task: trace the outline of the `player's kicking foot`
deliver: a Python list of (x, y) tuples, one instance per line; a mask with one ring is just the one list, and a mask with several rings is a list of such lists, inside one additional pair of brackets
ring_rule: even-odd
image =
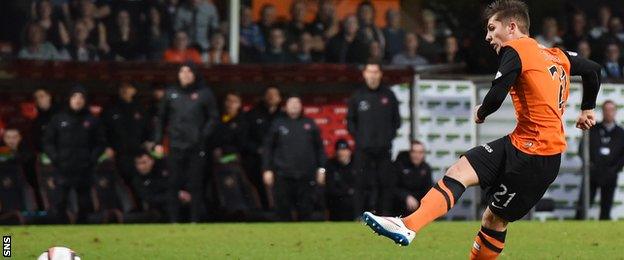
[(369, 212), (365, 212), (362, 216), (363, 221), (376, 233), (384, 236), (389, 238), (399, 245), (405, 246), (409, 245), (415, 236), (415, 232), (411, 230), (406, 227), (401, 219), (396, 217), (385, 217), (377, 216)]

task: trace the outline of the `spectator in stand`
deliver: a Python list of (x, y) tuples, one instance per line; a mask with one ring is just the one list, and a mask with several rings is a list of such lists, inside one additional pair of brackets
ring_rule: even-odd
[(231, 156), (233, 155), (239, 158), (246, 147), (249, 129), (248, 122), (241, 113), (242, 109), (242, 99), (239, 93), (232, 92), (228, 92), (225, 97), (223, 107), (223, 111), (219, 123), (216, 125), (214, 133), (211, 138), (211, 146), (213, 144), (215, 157), (219, 159), (226, 156)]
[(308, 31), (315, 37), (315, 41), (322, 43), (336, 35), (340, 30), (340, 24), (336, 16), (336, 12), (335, 7), (332, 1), (327, 0), (318, 1), (317, 13), (314, 21), (308, 25)]
[(380, 212), (386, 215), (391, 214), (395, 182), (391, 167), (391, 156), (392, 142), (401, 123), (397, 99), (391, 90), (381, 85), (382, 79), (382, 73), (380, 64), (367, 64), (362, 71), (365, 82), (365, 86), (357, 90), (348, 101), (347, 127), (350, 133), (355, 139), (357, 149), (355, 162), (356, 168), (361, 174), (361, 178), (358, 178), (355, 212), (359, 214), (365, 210)]
[(106, 55), (110, 52), (110, 47), (107, 40), (107, 31), (104, 23), (99, 20), (102, 15), (106, 13), (105, 10), (99, 11), (95, 4), (89, 0), (82, 0), (78, 2), (79, 8), (78, 17), (75, 22), (83, 22), (87, 29), (88, 33), (87, 42), (92, 45), (97, 47), (99, 52), (101, 56)]
[(277, 18), (277, 12), (275, 6), (269, 3), (262, 6), (261, 11), (260, 20), (258, 23), (260, 30), (265, 41), (265, 46), (269, 46), (270, 36), (274, 28), (282, 28), (281, 24), (278, 23)]
[(545, 17), (542, 22), (542, 33), (536, 37), (537, 42), (544, 46), (548, 48), (553, 48), (551, 47), (559, 45), (562, 43), (562, 39), (558, 35), (558, 24), (556, 19), (552, 17)]
[(30, 186), (35, 188), (35, 195), (37, 204), (42, 205), (43, 201), (38, 189), (38, 182), (35, 168), (36, 160), (36, 154), (24, 143), (21, 132), (18, 128), (9, 126), (5, 128), (2, 137), (3, 144), (8, 150), (12, 156), (12, 158), (19, 168), (21, 173), (24, 175), (26, 180)]
[(269, 44), (267, 48), (262, 57), (263, 63), (290, 63), (294, 61), (294, 59), (291, 54), (285, 47), (286, 40), (283, 29), (277, 28), (273, 28), (270, 33)]
[(598, 12), (598, 24), (591, 29), (589, 33), (593, 40), (597, 40), (601, 38), (604, 34), (608, 32), (609, 24), (609, 22), (612, 16), (612, 12), (610, 7), (606, 5), (603, 5), (599, 7)]
[(140, 58), (141, 51), (140, 48), (140, 33), (135, 25), (132, 24), (132, 20), (130, 14), (127, 10), (120, 10), (116, 16), (115, 24), (109, 29), (107, 38), (111, 49), (109, 55), (112, 60), (119, 61), (128, 61)]
[(150, 137), (148, 135), (149, 119), (140, 103), (136, 99), (137, 90), (135, 86), (127, 82), (123, 82), (119, 85), (118, 92), (118, 97), (111, 103), (106, 106), (101, 116), (105, 128), (108, 144), (115, 152), (115, 160), (117, 171), (126, 183), (130, 183), (134, 172), (134, 156), (141, 151), (144, 144)]
[(325, 49), (325, 61), (331, 63), (365, 63), (369, 56), (369, 47), (364, 37), (358, 33), (358, 19), (352, 15), (344, 19), (341, 32), (330, 39), (327, 43)]
[(301, 36), (305, 31), (306, 33), (307, 26), (305, 22), (306, 8), (305, 2), (301, 1), (293, 1), (290, 7), (290, 14), (291, 20), (287, 23), (285, 27), (285, 31), (287, 38), (286, 44), (287, 48), (290, 52), (296, 52), (298, 43)]
[[(320, 130), (313, 120), (302, 115), (303, 108), (301, 99), (297, 96), (290, 96), (286, 101), (284, 109), (287, 116), (276, 119), (271, 125), (264, 142), (263, 167), (263, 180), (268, 189), (273, 189), (275, 194), (275, 204), (278, 217), (281, 221), (298, 220), (310, 220), (314, 209), (314, 193), (316, 176), (325, 173), (324, 165), (326, 160), (322, 141), (320, 135)], [(296, 211), (296, 218), (291, 214)]]
[(383, 30), (383, 34), (386, 41), (385, 51), (384, 57), (389, 61), (396, 55), (404, 51), (405, 49), (405, 37), (406, 33), (401, 27), (401, 16), (399, 11), (394, 9), (389, 9), (386, 13), (386, 26)]
[(94, 167), (104, 152), (106, 139), (103, 127), (98, 119), (90, 114), (88, 110), (86, 89), (82, 86), (76, 85), (70, 90), (67, 108), (53, 116), (47, 128), (43, 138), (44, 151), (51, 161), (58, 175), (56, 183), (60, 196), (59, 200), (52, 203), (53, 215), (63, 216), (67, 210), (70, 190), (75, 189), (78, 199), (78, 223), (84, 223), (88, 214), (94, 209), (90, 197), (90, 185)]
[(167, 220), (167, 207), (168, 199), (167, 195), (170, 194), (169, 187), (169, 175), (161, 161), (157, 161), (148, 153), (144, 151), (134, 156), (134, 165), (136, 173), (131, 183), (132, 184), (132, 188), (135, 192), (140, 209), (145, 212), (155, 213), (155, 220), (159, 222)]
[(167, 28), (168, 33), (169, 32), (174, 32), (174, 23), (175, 17), (180, 5), (180, 0), (165, 0), (163, 7), (164, 10), (162, 22)]
[(354, 213), (354, 199), (356, 184), (357, 172), (353, 166), (352, 151), (347, 141), (342, 139), (335, 142), (335, 156), (327, 162), (326, 173), (324, 178), (326, 202), (329, 213), (329, 220), (334, 221), (352, 221), (358, 217)]
[(246, 151), (243, 155), (243, 163), (249, 179), (258, 191), (262, 204), (265, 209), (269, 207), (267, 199), (269, 195), (265, 189), (262, 178), (262, 156), (264, 151), (262, 145), (265, 138), (273, 121), (277, 118), (285, 116), (280, 107), (282, 100), (280, 90), (275, 86), (270, 86), (265, 88), (262, 94), (262, 101), (244, 115), (247, 121), (249, 128), (249, 135), (247, 139), (247, 147)]
[(83, 62), (92, 61), (99, 61), (99, 57), (97, 47), (93, 45), (88, 42), (88, 30), (86, 24), (82, 21), (77, 21), (74, 25), (73, 35), (73, 39), (72, 44), (68, 48), (69, 55), (71, 56), (72, 60), (77, 61)]
[(27, 27), (28, 43), (18, 52), (18, 58), (22, 59), (31, 60), (66, 60), (69, 58), (66, 52), (60, 53), (51, 43), (46, 41), (45, 36), (45, 31), (40, 25), (32, 23)]
[(624, 29), (621, 20), (621, 18), (617, 16), (613, 16), (609, 21), (609, 29), (607, 33), (608, 34), (603, 34), (603, 38), (602, 41), (605, 42), (612, 42), (610, 41), (617, 42), (621, 46), (624, 42)]
[(194, 63), (185, 63), (179, 67), (177, 84), (167, 89), (165, 96), (159, 105), (158, 114), (154, 131), (155, 153), (162, 154), (164, 150), (163, 145), (166, 129), (169, 142), (168, 167), (171, 175), (170, 179), (169, 210), (171, 223), (180, 221), (179, 215), (181, 205), (180, 200), (190, 203), (190, 222), (197, 222), (203, 219), (205, 210), (204, 199), (204, 174), (209, 137), (213, 132), (219, 115), (215, 98), (211, 89), (205, 85), (201, 74)]
[(144, 29), (145, 37), (144, 43), (145, 45), (145, 55), (147, 60), (154, 61), (159, 61), (163, 59), (164, 52), (170, 44), (170, 34), (169, 27), (171, 27), (166, 24), (167, 20), (163, 20), (163, 14), (160, 9), (156, 6), (151, 6), (148, 11), (147, 24), (145, 31)]
[(602, 76), (605, 78), (617, 79), (621, 79), (624, 77), (623, 72), (624, 69), (622, 60), (620, 56), (620, 48), (617, 43), (611, 43), (607, 45), (605, 53), (605, 62), (603, 63)]
[(57, 111), (57, 107), (53, 100), (52, 96), (49, 90), (43, 88), (39, 88), (33, 92), (33, 98), (37, 112), (37, 115), (33, 121), (31, 125), (31, 138), (30, 138), (37, 153), (43, 153), (43, 148), (42, 139), (45, 132), (52, 117)]
[(62, 20), (58, 19), (54, 14), (53, 6), (51, 0), (43, 0), (36, 3), (36, 8), (35, 17), (33, 17), (33, 22), (37, 24), (43, 28), (45, 32), (47, 39), (58, 48), (60, 49), (69, 44), (70, 40), (69, 34), (65, 25)]
[(581, 11), (576, 11), (572, 16), (570, 24), (571, 24), (569, 29), (563, 37), (563, 45), (570, 50), (578, 51), (577, 47), (578, 47), (580, 42), (588, 38), (586, 24), (587, 26), (585, 13)]
[(367, 62), (368, 63), (374, 63), (381, 64), (383, 61), (383, 56), (384, 52), (382, 47), (380, 43), (376, 41), (372, 41), (369, 45), (369, 56)]
[(173, 29), (176, 31), (185, 31), (190, 40), (191, 44), (196, 45), (202, 50), (207, 50), (210, 46), (209, 40), (211, 35), (219, 28), (219, 18), (217, 10), (213, 3), (207, 0), (188, 0), (186, 4), (177, 9), (173, 23)]
[(203, 59), (204, 63), (217, 65), (220, 64), (231, 64), (230, 56), (227, 50), (225, 50), (225, 44), (226, 42), (225, 37), (221, 32), (217, 32), (212, 34), (210, 48), (207, 52), (203, 54)]
[(420, 141), (412, 141), (408, 153), (403, 152), (398, 155), (394, 164), (398, 180), (396, 190), (397, 201), (400, 202), (399, 207), (400, 214), (405, 215), (409, 215), (419, 207), (420, 201), (431, 187), (433, 186), (432, 174), (432, 170), (428, 163), (425, 160), (425, 147)]
[(426, 9), (422, 11), (423, 27), (421, 31), (418, 35), (419, 48), (418, 52), (428, 61), (431, 63), (436, 63), (442, 50), (443, 43), (441, 38), (437, 31), (438, 27), (437, 28), (436, 15), (430, 10)]
[(383, 32), (375, 25), (375, 15), (376, 15), (374, 7), (371, 1), (365, 0), (358, 5), (357, 14), (358, 21), (359, 25), (359, 29), (358, 33), (362, 35), (368, 44), (374, 41), (379, 43), (382, 50), (386, 49), (385, 48), (385, 40)]
[(239, 43), (240, 47), (240, 59), (241, 63), (254, 63), (259, 61), (258, 58), (265, 48), (265, 40), (259, 26), (253, 21), (251, 8), (247, 6), (243, 6), (241, 10), (241, 19), (240, 23), (241, 23)]
[(450, 64), (456, 64), (463, 63), (464, 59), (459, 47), (457, 38), (454, 36), (450, 35), (445, 38), (444, 49), (444, 51), (440, 60), (441, 63)]
[(201, 54), (195, 49), (189, 47), (189, 40), (187, 34), (183, 31), (176, 32), (172, 48), (167, 49), (164, 54), (164, 60), (168, 62), (177, 63), (183, 63), (189, 61), (191, 61), (198, 64), (202, 62), (201, 58)]
[(591, 47), (588, 41), (586, 40), (582, 40), (580, 41), (579, 41), (577, 49), (576, 47), (576, 52), (577, 50), (579, 56), (587, 59), (591, 59), (590, 58), (592, 54)]
[(305, 32), (301, 34), (301, 35), (297, 44), (297, 51), (295, 54), (295, 61), (298, 63), (312, 63), (321, 62), (323, 57), (322, 58), (322, 53), (317, 52), (313, 50), (313, 36), (309, 32)]
[(418, 54), (419, 46), (418, 37), (413, 33), (407, 33), (405, 37), (405, 51), (394, 56), (392, 60), (392, 64), (399, 65), (407, 65), (411, 66), (416, 67), (428, 64), (428, 61), (422, 56)]

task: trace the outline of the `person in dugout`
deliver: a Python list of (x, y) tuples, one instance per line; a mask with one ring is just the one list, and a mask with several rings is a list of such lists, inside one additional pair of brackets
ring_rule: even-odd
[(135, 155), (134, 159), (135, 171), (132, 182), (132, 186), (135, 194), (139, 209), (144, 212), (148, 213), (152, 216), (151, 220), (158, 222), (163, 222), (167, 220), (167, 210), (168, 200), (167, 196), (170, 192), (168, 187), (169, 181), (169, 174), (165, 169), (162, 161), (155, 160), (148, 152), (143, 151)]
[(403, 215), (408, 215), (417, 209), (422, 198), (433, 185), (432, 174), (432, 170), (430, 166), (425, 160), (425, 145), (419, 141), (415, 140), (411, 142), (410, 151), (400, 153), (395, 160), (394, 165), (397, 177), (397, 185), (395, 191), (398, 204), (398, 211)]
[(155, 152), (161, 155), (164, 151), (163, 144), (166, 128), (169, 141), (169, 149), (167, 165), (170, 172), (169, 216), (171, 222), (180, 222), (179, 214), (181, 206), (180, 200), (190, 203), (190, 221), (194, 223), (202, 220), (206, 215), (206, 207), (204, 203), (205, 179), (205, 166), (208, 159), (207, 152), (209, 137), (213, 132), (219, 116), (216, 100), (212, 90), (205, 85), (200, 72), (193, 63), (184, 63), (179, 67), (177, 84), (168, 88), (159, 106), (154, 131)]
[(279, 219), (283, 221), (296, 220), (310, 220), (314, 211), (316, 176), (325, 172), (324, 166), (326, 157), (319, 129), (313, 120), (302, 115), (303, 108), (301, 97), (293, 95), (286, 99), (285, 108), (286, 117), (277, 118), (272, 123), (264, 142), (263, 166), (264, 170), (263, 178), (268, 189), (274, 189), (276, 211)]
[(355, 188), (357, 176), (357, 172), (353, 166), (352, 151), (347, 141), (342, 139), (335, 142), (335, 156), (327, 162), (325, 178), (324, 177), (326, 203), (330, 221), (352, 221), (358, 216), (354, 214), (354, 200)]

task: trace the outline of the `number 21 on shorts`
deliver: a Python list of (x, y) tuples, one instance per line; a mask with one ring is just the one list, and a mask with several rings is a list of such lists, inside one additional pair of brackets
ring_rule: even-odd
[(500, 184), (499, 188), (502, 190), (498, 191), (493, 194), (493, 199), (494, 199), (490, 205), (494, 207), (500, 209), (507, 207), (516, 194), (515, 192), (513, 193), (508, 193), (508, 189), (504, 184)]

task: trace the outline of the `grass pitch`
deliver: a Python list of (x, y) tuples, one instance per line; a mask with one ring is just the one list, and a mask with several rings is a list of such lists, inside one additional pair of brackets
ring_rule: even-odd
[[(326, 223), (287, 223), (219, 224), (100, 225), (0, 227), (2, 235), (12, 235), (12, 253), (14, 259), (34, 259), (47, 248), (53, 246), (66, 246), (72, 248), (84, 259), (466, 259), (479, 226), (479, 222), (436, 222), (422, 230), (410, 247), (399, 247), (389, 240), (375, 235), (368, 228), (358, 223)], [(502, 259), (624, 259), (624, 222), (578, 222), (574, 221), (538, 223), (521, 221), (510, 225)]]

